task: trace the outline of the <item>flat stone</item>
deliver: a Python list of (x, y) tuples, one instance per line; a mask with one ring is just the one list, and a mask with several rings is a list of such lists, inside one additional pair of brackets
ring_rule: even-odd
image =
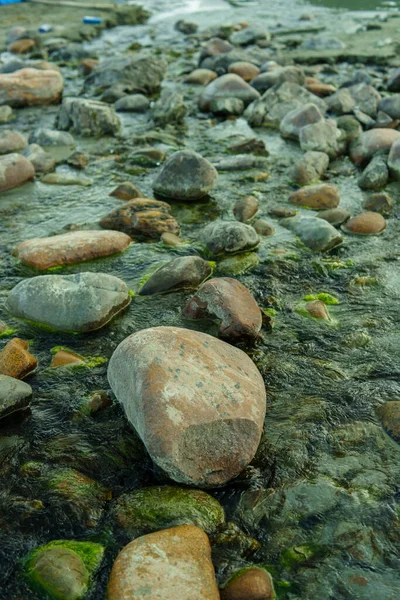
[(141, 288), (139, 294), (143, 296), (180, 289), (186, 289), (195, 288), (201, 284), (205, 279), (211, 275), (212, 271), (210, 264), (198, 256), (187, 256), (183, 257), (179, 257), (167, 263), (161, 267), (154, 273), (151, 276)]
[(236, 74), (230, 73), (221, 76), (210, 83), (203, 91), (199, 99), (199, 109), (202, 111), (209, 111), (212, 101), (218, 98), (237, 98), (243, 101), (244, 105), (246, 106), (256, 99), (260, 98), (259, 92), (252, 87)]
[(35, 170), (33, 164), (24, 157), (15, 153), (0, 156), (0, 193), (20, 186), (34, 178), (35, 174)]
[(127, 600), (140, 599), (147, 596), (153, 600), (164, 600), (168, 598), (179, 600), (219, 600), (219, 593), (211, 560), (211, 549), (207, 535), (200, 529), (192, 525), (183, 525), (149, 534), (136, 539), (125, 547), (116, 558), (112, 569), (108, 586), (107, 600)]
[(0, 419), (14, 413), (25, 409), (29, 404), (32, 394), (32, 388), (24, 382), (12, 377), (0, 373)]
[(326, 221), (332, 225), (336, 226), (340, 225), (349, 219), (351, 215), (350, 212), (343, 208), (331, 208), (333, 209), (322, 210), (317, 216), (317, 217)]
[(140, 489), (123, 495), (118, 498), (113, 510), (118, 527), (133, 539), (141, 535), (162, 529), (179, 525), (190, 524), (199, 527), (207, 533), (211, 533), (221, 524), (225, 521), (224, 510), (217, 500), (202, 490), (184, 488), (176, 486), (153, 486)]
[(37, 368), (38, 360), (28, 351), (29, 343), (26, 341), (19, 338), (12, 338), (6, 345), (0, 353), (0, 374), (15, 378), (16, 379), (23, 379)]
[(15, 248), (14, 253), (22, 262), (39, 270), (44, 270), (53, 267), (87, 261), (121, 252), (127, 248), (131, 242), (131, 238), (124, 233), (113, 231), (88, 231), (84, 230), (43, 238), (34, 238), (21, 243)]
[(59, 350), (54, 356), (51, 364), (51, 368), (56, 368), (61, 367), (72, 364), (81, 364), (85, 362), (84, 358), (79, 355), (67, 350)]
[(101, 328), (130, 303), (131, 299), (128, 289), (124, 282), (117, 278), (107, 274), (95, 272), (85, 272), (77, 274), (64, 276), (58, 275), (44, 275), (23, 280), (12, 289), (6, 302), (6, 309), (17, 318), (27, 320), (39, 325), (43, 325), (59, 331), (79, 331), (83, 332), (95, 330)]
[(172, 327), (158, 327), (140, 331), (126, 338), (116, 349), (109, 363), (108, 378), (115, 395), (124, 407), (128, 419), (135, 428), (153, 460), (175, 481), (200, 487), (222, 485), (241, 472), (254, 456), (261, 436), (265, 413), (265, 390), (263, 381), (255, 365), (241, 350), (203, 333)]
[(161, 196), (178, 200), (187, 201), (200, 199), (208, 194), (216, 183), (218, 177), (218, 173), (211, 163), (196, 152), (185, 150), (174, 153), (165, 163), (153, 182), (153, 189), (155, 193)]
[(40, 181), (45, 184), (50, 185), (58, 185), (65, 186), (76, 185), (86, 187), (93, 185), (93, 180), (85, 177), (81, 177), (62, 173), (53, 173), (49, 173), (42, 176)]
[(63, 89), (63, 80), (62, 76), (58, 71), (52, 70), (41, 70), (30, 68), (24, 68), (11, 73), (0, 74), (0, 105), (7, 105), (13, 107), (20, 107), (56, 104), (60, 103)]
[(179, 234), (180, 228), (175, 218), (170, 215), (170, 205), (164, 202), (143, 198), (137, 198), (116, 209), (101, 219), (100, 226), (106, 229), (121, 231), (131, 236), (141, 236), (158, 239), (162, 233), (167, 232)]
[(254, 228), (246, 224), (238, 222), (232, 222), (219, 221), (208, 224), (204, 229), (200, 240), (205, 244), (210, 252), (214, 255), (218, 255), (224, 253), (230, 253), (243, 252), (247, 250), (253, 249), (258, 246), (260, 240)]
[(331, 208), (335, 208), (339, 205), (340, 199), (339, 190), (335, 185), (322, 183), (324, 184), (317, 184), (305, 186), (294, 192), (290, 195), (289, 200), (292, 204), (299, 206), (310, 208), (318, 210)]
[(57, 116), (56, 121), (57, 127), (62, 130), (70, 130), (84, 136), (92, 136), (99, 137), (105, 135), (114, 136), (119, 133), (120, 127), (120, 121), (113, 108), (109, 105), (105, 103), (90, 99), (69, 97), (64, 99)]
[(27, 142), (26, 138), (17, 131), (16, 131), (6, 129), (1, 131), (0, 136), (0, 154), (7, 154), (24, 150), (27, 146)]
[(374, 212), (364, 212), (352, 218), (341, 228), (348, 233), (359, 235), (378, 235), (383, 232), (386, 227), (386, 222), (383, 216)]
[(218, 334), (220, 338), (233, 343), (240, 341), (257, 339), (262, 326), (262, 314), (254, 298), (247, 288), (237, 280), (225, 277), (211, 279), (202, 284), (194, 296), (190, 300), (183, 311), (183, 316), (190, 319), (202, 319), (216, 317), (221, 323)]

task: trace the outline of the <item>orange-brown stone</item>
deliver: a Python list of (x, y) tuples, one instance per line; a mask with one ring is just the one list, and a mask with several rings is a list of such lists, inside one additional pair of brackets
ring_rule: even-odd
[(25, 68), (12, 73), (0, 74), (0, 106), (6, 104), (13, 107), (20, 107), (55, 104), (59, 103), (61, 99), (63, 88), (63, 77), (57, 70), (42, 70), (31, 68)]
[(81, 61), (80, 65), (80, 69), (84, 76), (89, 75), (98, 65), (100, 60), (88, 58)]
[(143, 198), (143, 196), (139, 189), (136, 186), (129, 182), (123, 182), (114, 189), (109, 195), (117, 198), (124, 201), (127, 201), (138, 198)]
[(259, 68), (253, 64), (249, 62), (241, 61), (233, 63), (229, 66), (229, 72), (239, 75), (243, 79), (248, 82), (255, 78), (260, 72)]
[(347, 221), (345, 225), (341, 225), (343, 230), (349, 233), (360, 235), (377, 235), (383, 232), (386, 227), (386, 220), (380, 213), (368, 212), (361, 213)]
[(34, 238), (21, 243), (15, 248), (14, 253), (22, 262), (39, 270), (44, 270), (52, 267), (82, 262), (111, 255), (125, 250), (131, 242), (131, 238), (126, 234), (115, 231), (96, 231), (77, 231), (45, 238)]
[(389, 401), (380, 406), (378, 410), (378, 413), (381, 419), (382, 424), (384, 428), (391, 437), (396, 440), (396, 442), (400, 443), (400, 401)]
[(33, 164), (24, 157), (16, 153), (7, 154), (0, 157), (0, 193), (12, 189), (21, 185), (34, 178), (35, 174), (35, 170)]
[(318, 210), (333, 208), (337, 207), (340, 201), (339, 190), (335, 185), (327, 184), (316, 184), (303, 187), (291, 194), (288, 200), (293, 204)]
[(67, 350), (59, 350), (55, 355), (52, 361), (51, 366), (53, 368), (61, 367), (66, 365), (73, 364), (79, 364), (85, 362), (84, 358), (79, 355)]
[(17, 54), (22, 54), (26, 53), (30, 51), (34, 48), (36, 44), (34, 40), (30, 39), (21, 39), (11, 43), (8, 47), (8, 51)]
[(140, 537), (128, 544), (120, 553), (114, 563), (110, 577), (107, 596), (107, 600), (142, 600), (146, 598), (153, 600), (219, 600), (219, 594), (211, 558), (211, 548), (207, 535), (198, 527), (191, 525), (182, 525)]
[(28, 351), (29, 346), (28, 342), (19, 338), (14, 338), (9, 341), (0, 354), (0, 373), (18, 379), (22, 379), (35, 370), (38, 363), (37, 359)]
[(121, 231), (131, 236), (138, 235), (151, 238), (159, 238), (163, 232), (169, 232), (178, 235), (180, 231), (179, 225), (175, 219), (169, 214), (170, 208), (169, 203), (143, 198), (138, 198), (116, 209), (104, 217), (100, 222), (100, 226), (109, 229)]
[(258, 567), (251, 567), (244, 570), (235, 577), (235, 573), (232, 577), (220, 592), (221, 600), (274, 600), (276, 596), (271, 575), (265, 569)]

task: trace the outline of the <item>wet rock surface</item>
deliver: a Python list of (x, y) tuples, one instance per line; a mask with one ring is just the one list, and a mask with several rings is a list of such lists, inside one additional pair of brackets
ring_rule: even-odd
[(149, 278), (140, 289), (139, 294), (143, 296), (179, 289), (186, 289), (195, 288), (211, 275), (212, 271), (210, 264), (206, 261), (199, 257), (192, 256), (178, 258), (164, 265), (153, 274)]
[(8, 375), (0, 374), (0, 419), (1, 419), (15, 412), (19, 412), (27, 407), (32, 396), (32, 388), (26, 383)]
[(185, 201), (189, 201), (201, 199), (209, 193), (216, 182), (218, 176), (217, 172), (210, 162), (197, 153), (190, 151), (179, 151), (171, 156), (165, 163), (153, 182), (153, 189), (156, 194), (168, 198)]

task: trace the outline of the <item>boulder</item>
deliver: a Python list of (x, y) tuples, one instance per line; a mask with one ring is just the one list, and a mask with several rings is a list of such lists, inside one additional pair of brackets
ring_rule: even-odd
[(185, 201), (197, 200), (207, 195), (211, 190), (215, 184), (219, 174), (210, 162), (199, 154), (189, 150), (175, 152), (165, 163), (153, 182), (153, 189), (156, 194), (168, 198)]
[(123, 405), (128, 419), (135, 428), (153, 460), (175, 481), (199, 487), (221, 485), (239, 474), (252, 459), (258, 447), (265, 416), (265, 390), (262, 378), (252, 361), (241, 350), (203, 333), (172, 327), (157, 327), (140, 331), (126, 338), (115, 350), (108, 367), (108, 379), (117, 398)]
[(234, 222), (216, 221), (207, 225), (202, 233), (201, 240), (214, 256), (225, 253), (230, 253), (243, 252), (247, 250), (253, 249), (258, 246), (260, 240), (256, 232), (252, 226), (239, 222)]
[(200, 529), (192, 525), (183, 525), (149, 534), (136, 539), (126, 546), (116, 558), (111, 573), (108, 585), (107, 600), (128, 600), (141, 599), (147, 597), (152, 600), (163, 600), (170, 598), (176, 600), (219, 600), (219, 594), (211, 558), (211, 548), (207, 535)]
[(56, 104), (60, 103), (63, 89), (63, 80), (62, 76), (58, 71), (52, 70), (40, 70), (32, 68), (24, 68), (11, 73), (6, 73), (0, 74), (0, 105), (6, 105), (19, 108), (29, 106)]
[(168, 65), (164, 59), (154, 54), (137, 53), (132, 55), (111, 57), (101, 61), (97, 67), (88, 75), (85, 81), (85, 90), (93, 87), (99, 90), (103, 90), (111, 87), (117, 84), (123, 88), (126, 93), (142, 93), (147, 95), (151, 95), (159, 92), (162, 81), (166, 73)]
[(6, 301), (6, 309), (16, 317), (22, 319), (60, 331), (75, 331), (84, 332), (98, 329), (105, 325), (118, 313), (130, 303), (131, 299), (128, 288), (123, 281), (111, 275), (95, 272), (84, 272), (65, 276), (59, 275), (44, 275), (23, 280), (12, 289)]
[(237, 280), (228, 277), (213, 278), (203, 283), (188, 303), (182, 313), (184, 317), (191, 319), (217, 318), (221, 323), (218, 334), (220, 338), (233, 343), (245, 340), (253, 340), (259, 338), (259, 333), (262, 326), (262, 314), (254, 298), (247, 288)]
[(131, 238), (124, 233), (113, 231), (76, 231), (44, 238), (35, 238), (22, 242), (15, 248), (14, 253), (23, 263), (40, 270), (44, 270), (52, 267), (59, 266), (87, 261), (121, 252), (127, 248), (131, 242)]
[(34, 178), (35, 174), (35, 170), (33, 164), (24, 157), (15, 153), (0, 156), (0, 193), (12, 189), (21, 185)]
[(232, 72), (221, 76), (207, 85), (201, 94), (199, 100), (199, 109), (202, 111), (209, 111), (212, 101), (218, 98), (236, 98), (242, 100), (245, 105), (246, 106), (260, 97), (259, 92), (252, 87), (240, 77)]
[(90, 99), (69, 97), (64, 100), (56, 119), (56, 124), (59, 129), (64, 130), (71, 130), (83, 136), (93, 136), (98, 137), (106, 135), (114, 136), (119, 132), (120, 124), (119, 118), (112, 107), (108, 104)]
[(27, 407), (32, 396), (32, 388), (24, 382), (9, 376), (0, 373), (0, 419), (1, 419), (15, 412), (23, 410)]
[(156, 271), (151, 276), (141, 288), (139, 294), (143, 296), (180, 289), (197, 288), (205, 279), (211, 275), (212, 271), (210, 264), (198, 256), (186, 256), (184, 257), (179, 257), (165, 264)]

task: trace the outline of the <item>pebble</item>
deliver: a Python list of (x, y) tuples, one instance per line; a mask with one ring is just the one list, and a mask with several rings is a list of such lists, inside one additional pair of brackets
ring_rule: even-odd
[(398, 443), (400, 443), (400, 401), (390, 401), (386, 402), (379, 407), (377, 411), (381, 419), (383, 427), (392, 438)]
[(246, 223), (252, 219), (258, 211), (259, 205), (257, 198), (253, 196), (246, 196), (236, 201), (233, 208), (233, 213), (236, 220)]
[(225, 582), (220, 591), (221, 600), (274, 600), (276, 597), (272, 578), (269, 572), (263, 567), (254, 565), (246, 567), (235, 573)]
[(199, 154), (189, 150), (175, 152), (171, 157), (169, 157), (157, 175), (153, 182), (153, 189), (155, 193), (161, 196), (178, 200), (187, 201), (198, 200), (209, 194), (216, 182), (218, 177), (218, 173), (211, 163)]
[(48, 173), (41, 177), (41, 182), (48, 185), (56, 185), (67, 186), (74, 185), (86, 187), (93, 185), (93, 180), (83, 177), (79, 177), (62, 173)]
[(174, 234), (169, 232), (163, 232), (161, 236), (161, 242), (168, 246), (176, 247), (184, 243), (185, 242), (181, 238)]
[(121, 252), (131, 244), (131, 238), (127, 235), (118, 231), (85, 231), (76, 231), (44, 238), (33, 238), (19, 244), (13, 252), (22, 262), (36, 269), (43, 270), (53, 267), (83, 262), (107, 256)]
[(356, 164), (361, 166), (369, 162), (369, 161), (376, 153), (389, 153), (390, 150), (394, 141), (399, 138), (400, 132), (390, 129), (380, 129), (376, 128), (362, 133), (358, 138), (354, 139), (350, 146), (350, 159)]
[(99, 60), (97, 59), (87, 58), (82, 60), (79, 66), (80, 70), (84, 76), (89, 75), (99, 64)]
[(265, 146), (264, 141), (254, 138), (250, 138), (240, 142), (232, 145), (229, 150), (233, 153), (237, 154), (248, 153), (253, 153), (257, 155), (268, 156), (268, 152)]
[(9, 45), (7, 49), (10, 52), (16, 54), (24, 54), (28, 53), (34, 49), (37, 43), (32, 39), (19, 39)]
[(227, 277), (210, 279), (201, 285), (194, 296), (190, 299), (183, 311), (183, 317), (196, 320), (214, 317), (221, 321), (218, 333), (219, 337), (231, 343), (236, 343), (244, 340), (251, 341), (258, 339), (262, 324), (262, 313), (250, 291), (237, 280)]
[(113, 513), (119, 529), (125, 532), (131, 539), (157, 530), (185, 524), (195, 525), (207, 533), (211, 533), (225, 521), (224, 510), (217, 500), (202, 490), (184, 488), (177, 486), (149, 486), (120, 496), (114, 506)]
[(23, 379), (37, 368), (38, 361), (28, 350), (29, 346), (28, 342), (19, 338), (14, 338), (9, 341), (0, 353), (0, 374), (15, 378), (16, 379)]
[(24, 152), (24, 156), (31, 162), (34, 168), (36, 173), (47, 173), (52, 171), (56, 168), (55, 162), (51, 155), (45, 151), (42, 147), (37, 144), (29, 144), (29, 145)]
[(131, 95), (127, 95), (122, 97), (115, 102), (114, 107), (117, 112), (132, 112), (143, 113), (147, 111), (150, 106), (150, 102), (147, 97), (142, 94), (133, 94)]
[(26, 138), (17, 131), (2, 129), (0, 137), (0, 155), (23, 151), (27, 146), (27, 142)]
[(383, 216), (375, 212), (365, 212), (359, 214), (347, 221), (345, 225), (342, 225), (342, 228), (345, 232), (358, 235), (378, 235), (384, 231), (386, 227), (386, 222)]
[(168, 232), (178, 235), (180, 231), (180, 227), (175, 218), (170, 215), (170, 205), (164, 202), (143, 198), (139, 198), (129, 202), (121, 207), (114, 210), (100, 220), (100, 226), (106, 229), (121, 231), (126, 234), (133, 237), (137, 235), (141, 235), (145, 237), (158, 239), (163, 232)]
[(207, 57), (212, 57), (217, 56), (221, 54), (227, 53), (233, 50), (234, 46), (225, 40), (217, 37), (213, 37), (204, 44), (201, 49), (200, 62)]
[(291, 172), (291, 176), (296, 183), (303, 186), (308, 185), (320, 180), (320, 179), (327, 169), (330, 161), (329, 156), (323, 152), (310, 151), (305, 153), (301, 159), (296, 163)]
[(387, 114), (393, 119), (400, 119), (400, 94), (394, 94), (396, 95), (389, 96), (382, 99), (379, 103), (379, 110)]
[(15, 114), (11, 107), (12, 106), (3, 105), (5, 106), (0, 106), (0, 124), (4, 124), (9, 122), (15, 118)]
[(260, 71), (258, 67), (251, 63), (243, 61), (239, 61), (230, 64), (229, 69), (228, 68), (229, 73), (233, 73), (241, 77), (244, 81), (249, 82), (259, 75)]
[(338, 188), (335, 185), (322, 183), (320, 184), (309, 185), (301, 188), (290, 194), (289, 201), (293, 204), (304, 207), (319, 210), (323, 209), (336, 208), (339, 204), (340, 200), (340, 196)]
[(29, 144), (37, 144), (43, 147), (57, 147), (66, 146), (71, 148), (75, 148), (75, 140), (71, 134), (63, 131), (53, 130), (44, 128), (40, 128), (33, 131), (29, 136)]
[(136, 186), (130, 182), (123, 182), (116, 187), (109, 195), (109, 196), (117, 198), (121, 200), (126, 201), (138, 198), (143, 198), (143, 195), (137, 186)]
[(252, 87), (236, 74), (230, 73), (217, 78), (205, 87), (199, 98), (199, 109), (205, 112), (209, 111), (211, 106), (212, 101), (218, 98), (236, 98), (242, 100), (245, 106), (249, 104), (260, 97), (259, 92)]
[(184, 82), (189, 84), (196, 85), (206, 86), (218, 77), (217, 73), (209, 69), (205, 69), (199, 68), (201, 69), (196, 69), (189, 74), (184, 80)]
[(210, 110), (214, 115), (224, 117), (234, 116), (238, 116), (243, 113), (245, 108), (244, 104), (242, 100), (238, 98), (215, 98), (211, 103)]
[(219, 600), (219, 594), (211, 558), (211, 548), (207, 535), (199, 528), (192, 525), (183, 525), (142, 536), (131, 542), (120, 552), (115, 561), (111, 573), (108, 585), (107, 600), (130, 600), (143, 598), (144, 594), (153, 600), (161, 600), (167, 598), (178, 600)]
[(113, 108), (109, 105), (103, 102), (97, 101), (92, 99), (68, 97), (64, 99), (56, 118), (56, 126), (62, 130), (70, 130), (77, 133), (82, 136), (91, 136), (98, 137), (107, 135), (114, 136), (118, 134), (120, 129), (120, 121)]
[(327, 309), (324, 303), (320, 300), (317, 300), (309, 302), (305, 305), (305, 309), (309, 314), (310, 316), (317, 319), (326, 320), (330, 321), (331, 319)]
[(351, 215), (350, 212), (343, 208), (331, 208), (333, 209), (324, 210), (318, 213), (317, 217), (326, 221), (332, 225), (336, 226), (340, 225), (350, 218)]
[(362, 173), (358, 180), (359, 187), (364, 190), (379, 190), (385, 187), (389, 180), (389, 171), (386, 157), (379, 154), (373, 157)]
[(286, 218), (281, 221), (281, 225), (290, 230), (298, 236), (302, 243), (312, 250), (318, 252), (326, 252), (343, 243), (343, 238), (335, 228), (329, 222), (313, 217), (304, 217), (297, 215), (294, 217)]
[(210, 264), (198, 256), (186, 256), (184, 257), (179, 257), (163, 265), (156, 271), (151, 276), (141, 288), (138, 295), (143, 296), (182, 289), (195, 288), (211, 275), (212, 271)]
[(256, 248), (259, 244), (260, 240), (255, 230), (252, 226), (238, 222), (215, 221), (207, 225), (202, 233), (201, 240), (211, 253), (215, 256), (225, 253), (231, 253), (242, 252)]
[(13, 316), (60, 331), (67, 331), (86, 332), (101, 328), (130, 303), (131, 299), (128, 289), (124, 282), (116, 277), (102, 273), (83, 272), (72, 275), (43, 275), (23, 280), (12, 289), (6, 301), (6, 308)]
[(317, 106), (313, 104), (306, 104), (287, 113), (280, 123), (280, 132), (283, 137), (298, 140), (299, 138), (301, 129), (305, 126), (323, 121), (323, 116)]
[(260, 235), (265, 236), (269, 236), (274, 234), (275, 233), (275, 229), (273, 225), (263, 219), (257, 219), (253, 224), (255, 231)]
[(11, 73), (6, 73), (0, 74), (0, 105), (7, 105), (20, 108), (30, 106), (36, 106), (54, 104), (58, 104), (61, 99), (63, 88), (63, 79), (60, 73), (54, 70), (41, 70), (30, 68), (24, 68)]
[(117, 348), (111, 358), (108, 369), (108, 380), (118, 400), (123, 404), (127, 417), (144, 443), (152, 459), (175, 481), (198, 487), (222, 485), (240, 473), (254, 456), (260, 440), (265, 414), (265, 390), (262, 378), (254, 364), (244, 352), (222, 341), (203, 333), (174, 327), (157, 327), (137, 332), (125, 339)]
[(383, 215), (389, 215), (393, 207), (393, 202), (391, 198), (388, 194), (384, 193), (375, 193), (366, 198), (363, 203), (363, 208), (369, 211), (375, 212), (379, 213)]
[(33, 164), (24, 157), (15, 153), (0, 156), (0, 193), (20, 186), (28, 181), (32, 180), (35, 175), (35, 170)]
[(68, 157), (66, 161), (68, 165), (80, 170), (84, 169), (88, 166), (89, 162), (89, 158), (88, 155), (83, 152), (77, 151), (76, 151)]
[(26, 383), (8, 375), (0, 374), (0, 419), (1, 419), (13, 413), (26, 409), (32, 396), (32, 388)]
[(71, 364), (81, 364), (85, 362), (84, 358), (79, 355), (67, 350), (62, 349), (55, 354), (51, 364), (51, 368), (56, 368), (65, 366)]

